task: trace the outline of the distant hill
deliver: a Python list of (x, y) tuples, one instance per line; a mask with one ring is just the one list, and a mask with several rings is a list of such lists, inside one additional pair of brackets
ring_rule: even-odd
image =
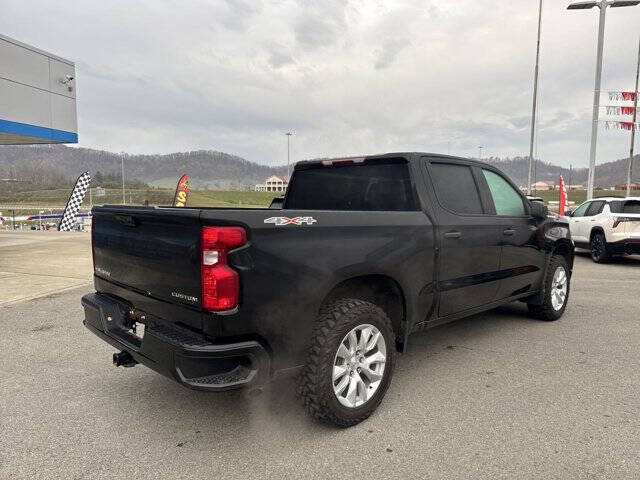
[[(139, 181), (152, 186), (163, 187), (173, 187), (179, 176), (185, 173), (189, 174), (193, 187), (222, 190), (246, 189), (264, 181), (269, 175), (286, 175), (286, 166), (270, 167), (249, 161), (237, 156), (220, 152), (203, 150), (162, 155), (129, 155), (91, 149), (69, 147), (63, 145), (39, 146), (0, 146), (0, 178), (25, 180), (24, 188), (37, 189), (70, 184), (83, 170), (90, 170), (94, 176), (98, 173), (120, 179), (121, 154), (125, 157), (125, 179)], [(563, 175), (566, 182), (587, 184), (587, 168), (574, 169), (570, 174), (569, 169), (537, 160), (534, 178), (539, 181), (557, 182), (559, 175)], [(609, 186), (626, 182), (627, 158), (598, 165), (596, 172), (596, 186)], [(482, 159), (501, 169), (519, 185), (526, 185), (528, 160), (524, 156), (506, 159), (494, 158)], [(636, 156), (634, 181), (640, 180), (640, 156)], [(17, 190), (14, 183), (12, 189), (7, 182), (0, 182), (0, 191)]]
[(262, 182), (269, 176), (286, 174), (286, 167), (270, 167), (251, 162), (237, 156), (215, 151), (197, 151), (159, 155), (137, 155), (121, 154), (84, 148), (75, 148), (62, 145), (45, 146), (0, 146), (0, 178), (15, 178), (29, 182), (33, 185), (52, 185), (68, 183), (73, 180), (83, 171), (88, 170), (92, 173), (115, 174), (120, 178), (121, 164), (121, 156), (124, 155), (125, 179), (136, 179), (149, 185), (161, 187), (174, 187), (179, 177), (185, 173), (190, 175), (192, 185), (196, 188), (225, 189), (229, 190), (246, 188)]
[[(534, 180), (558, 183), (559, 176), (562, 175), (565, 181), (574, 184), (582, 184), (586, 186), (588, 173), (588, 168), (570, 169), (566, 167), (562, 167), (539, 161), (535, 161)], [(607, 187), (626, 182), (628, 163), (628, 158), (596, 165), (595, 183), (596, 187)], [(488, 158), (483, 160), (499, 168), (511, 177), (513, 181), (519, 185), (527, 185), (528, 159), (524, 157), (516, 157), (511, 159)], [(635, 155), (634, 160), (634, 171), (633, 180), (637, 182), (640, 177), (640, 155)]]

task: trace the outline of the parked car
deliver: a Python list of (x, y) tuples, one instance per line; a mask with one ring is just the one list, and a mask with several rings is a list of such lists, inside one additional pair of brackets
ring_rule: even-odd
[(603, 197), (586, 201), (580, 205), (568, 215), (572, 238), (576, 247), (589, 249), (593, 262), (602, 263), (609, 261), (613, 255), (640, 254), (640, 197), (619, 198), (615, 197)]
[(546, 207), (539, 202), (529, 202), (500, 170), (483, 163), (454, 157), (419, 153), (399, 153), (374, 156), (297, 163), (281, 208), (253, 209), (94, 206), (92, 231), (95, 292), (82, 297), (86, 328), (121, 351), (114, 354), (113, 364), (128, 367), (141, 363), (191, 388), (208, 391), (260, 387), (272, 379), (286, 375), (298, 375), (299, 393), (308, 412), (318, 419), (344, 428), (366, 419), (380, 403), (391, 382), (397, 352), (406, 351), (413, 333), (515, 301), (524, 301), (533, 317), (551, 321), (561, 317), (567, 305), (574, 254), (567, 220), (548, 218)]

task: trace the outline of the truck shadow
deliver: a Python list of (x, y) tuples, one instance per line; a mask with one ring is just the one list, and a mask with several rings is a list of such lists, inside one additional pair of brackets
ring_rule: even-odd
[[(601, 264), (602, 267), (606, 267), (608, 265), (627, 266), (636, 267), (640, 266), (640, 255), (625, 255), (621, 256), (615, 256), (610, 259), (606, 264)], [(590, 262), (592, 262), (590, 254), (587, 250), (575, 250), (576, 257), (582, 258)], [(601, 266), (599, 265), (594, 263), (594, 265)]]
[[(246, 441), (268, 441), (272, 436), (321, 435), (332, 437), (346, 431), (323, 425), (307, 416), (296, 395), (295, 378), (277, 380), (258, 394), (247, 391), (232, 391), (215, 394), (189, 390), (146, 369), (141, 369), (137, 374), (124, 381), (122, 376), (113, 376), (109, 391), (119, 398), (134, 397), (135, 401), (127, 404), (134, 410), (133, 417), (149, 418), (149, 412), (154, 411), (154, 435), (167, 436), (165, 440), (179, 448), (198, 443), (232, 452)], [(395, 409), (404, 408), (395, 400), (406, 387), (416, 388), (415, 377), (425, 380), (416, 387), (430, 389), (428, 379), (450, 364), (453, 356), (475, 348), (486, 337), (494, 337), (502, 331), (511, 331), (536, 321), (526, 316), (526, 307), (522, 304), (514, 304), (413, 335), (407, 353), (399, 356), (392, 385), (378, 413), (373, 416), (368, 428), (375, 424), (376, 416), (386, 414), (392, 416), (400, 415)]]

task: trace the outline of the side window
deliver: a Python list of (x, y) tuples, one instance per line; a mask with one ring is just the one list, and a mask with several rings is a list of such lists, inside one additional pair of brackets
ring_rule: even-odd
[(452, 212), (460, 214), (482, 214), (483, 211), (478, 190), (470, 167), (465, 165), (442, 163), (431, 163), (431, 173), (438, 200), (441, 205)]
[(522, 216), (526, 213), (522, 197), (503, 177), (492, 171), (483, 169), (483, 173), (489, 187), (494, 203), (497, 215), (512, 216)]
[(571, 216), (574, 217), (581, 217), (585, 216), (586, 211), (589, 207), (591, 203), (592, 202), (587, 202), (577, 207), (579, 208), (576, 208)]
[(585, 216), (593, 216), (599, 214), (602, 210), (605, 203), (604, 201), (593, 201), (587, 210)]
[(611, 201), (609, 204), (610, 212), (613, 213), (622, 213), (623, 211), (623, 202), (621, 201)]

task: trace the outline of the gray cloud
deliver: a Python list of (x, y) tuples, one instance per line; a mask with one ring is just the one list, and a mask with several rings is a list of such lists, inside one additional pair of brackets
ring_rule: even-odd
[(334, 44), (342, 37), (343, 39), (347, 28), (345, 11), (347, 4), (347, 0), (299, 0), (296, 17), (293, 24), (296, 39), (304, 48), (318, 48)]
[(383, 45), (378, 49), (374, 51), (375, 63), (375, 68), (379, 70), (389, 67), (393, 63), (397, 56), (403, 49), (409, 45), (408, 39), (392, 39), (383, 43)]

